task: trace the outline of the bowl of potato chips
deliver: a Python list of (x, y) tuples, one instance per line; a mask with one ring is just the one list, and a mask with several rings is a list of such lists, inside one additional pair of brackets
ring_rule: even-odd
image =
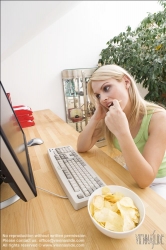
[(122, 186), (110, 185), (109, 186), (105, 186), (98, 189), (93, 192), (90, 197), (88, 201), (88, 212), (93, 223), (99, 231), (109, 237), (119, 239), (125, 238), (136, 232), (143, 222), (145, 217), (145, 210), (144, 205), (142, 201), (136, 193), (129, 189)]

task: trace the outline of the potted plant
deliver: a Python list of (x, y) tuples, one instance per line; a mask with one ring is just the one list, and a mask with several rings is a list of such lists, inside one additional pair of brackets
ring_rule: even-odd
[(130, 72), (134, 77), (137, 83), (142, 83), (143, 87), (148, 89), (148, 93), (145, 97), (146, 100), (150, 100), (154, 102), (163, 103), (161, 104), (166, 105), (166, 1), (161, 0), (157, 2), (161, 5), (163, 9), (157, 13), (151, 14), (149, 13), (147, 17), (143, 19), (138, 28), (132, 31), (131, 27), (129, 25), (124, 33), (122, 32), (107, 42), (107, 47), (101, 51), (98, 66), (109, 64), (116, 64), (121, 66)]

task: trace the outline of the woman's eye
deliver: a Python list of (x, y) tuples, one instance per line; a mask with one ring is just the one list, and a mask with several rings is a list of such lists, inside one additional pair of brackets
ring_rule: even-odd
[(105, 92), (108, 92), (110, 88), (110, 86), (105, 86), (104, 89)]
[(98, 99), (100, 99), (100, 94), (97, 94), (96, 97)]

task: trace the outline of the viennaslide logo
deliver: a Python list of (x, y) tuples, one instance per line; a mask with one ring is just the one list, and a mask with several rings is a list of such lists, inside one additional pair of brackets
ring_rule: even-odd
[(153, 249), (155, 245), (161, 245), (165, 244), (163, 242), (164, 235), (163, 234), (159, 234), (155, 232), (157, 231), (155, 229), (152, 234), (138, 234), (134, 235), (136, 236), (136, 243), (140, 245), (152, 245), (152, 249)]

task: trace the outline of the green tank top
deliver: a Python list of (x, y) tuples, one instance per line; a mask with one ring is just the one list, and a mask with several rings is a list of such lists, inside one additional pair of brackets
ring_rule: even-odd
[[(148, 129), (149, 125), (152, 115), (152, 113), (145, 115), (143, 118), (140, 129), (138, 133), (134, 139), (134, 141), (139, 151), (142, 153), (146, 142), (148, 139)], [(166, 175), (166, 151), (164, 157), (157, 174), (156, 177), (157, 178), (165, 177)], [(121, 150), (121, 149), (117, 139), (115, 138), (113, 143), (115, 148), (117, 148), (120, 152)]]

